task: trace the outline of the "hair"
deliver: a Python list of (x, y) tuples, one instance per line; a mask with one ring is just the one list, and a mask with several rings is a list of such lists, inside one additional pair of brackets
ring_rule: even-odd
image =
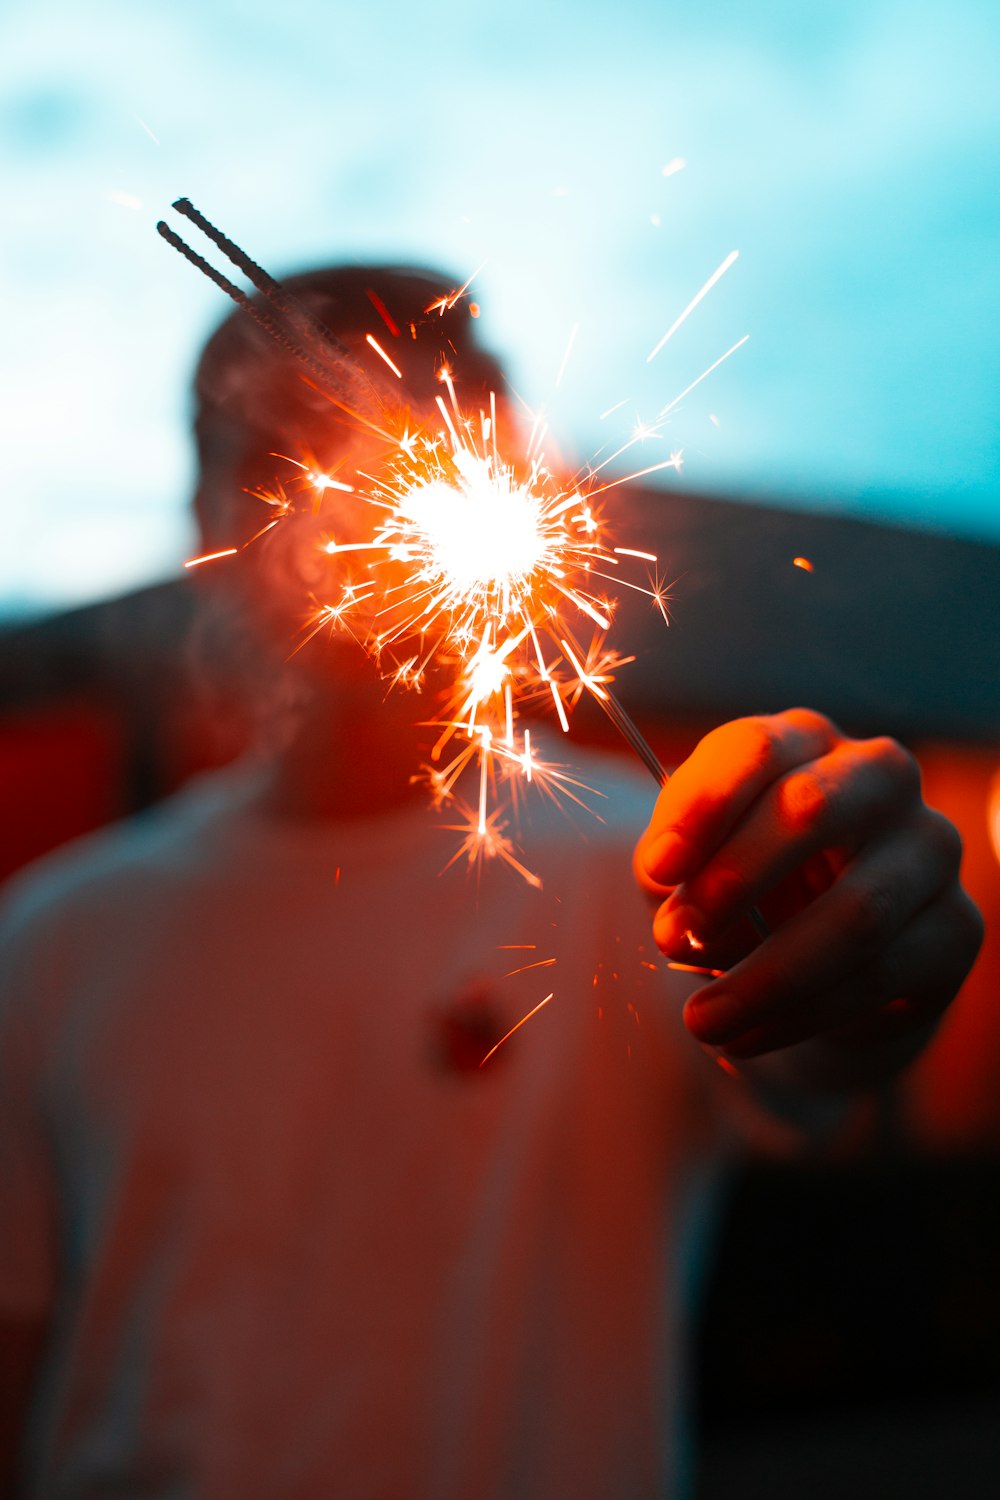
[[(305, 313), (332, 336), (332, 350), (314, 338), (327, 363), (338, 367), (356, 399), (340, 405), (340, 391), (322, 389), (293, 354), (274, 341), (246, 312), (236, 309), (206, 342), (194, 376), (195, 433), (203, 482), (198, 497), (199, 521), (207, 544), (227, 545), (222, 531), (242, 530), (230, 496), (221, 495), (215, 481), (218, 476), (238, 477), (241, 488), (267, 485), (274, 476), (274, 452), (346, 452), (367, 421), (411, 408), (426, 410), (442, 391), (441, 372), (448, 366), (462, 407), (472, 411), (507, 384), (500, 363), (477, 343), (470, 303), (447, 290), (454, 285), (445, 274), (424, 268), (349, 264), (307, 271), (287, 277), (280, 286)], [(261, 515), (245, 497), (240, 508), (248, 529)], [(398, 380), (368, 340), (374, 338), (400, 372)], [(344, 410), (344, 404), (366, 408), (354, 416)]]
[[(440, 390), (440, 371), (446, 364), (452, 369), (459, 397), (473, 401), (506, 384), (499, 362), (479, 346), (473, 331), (475, 304), (448, 292), (448, 276), (431, 270), (404, 266), (340, 265), (291, 275), (280, 284), (295, 304), (331, 335), (337, 358), (354, 370), (374, 398), (428, 404)], [(318, 418), (330, 412), (329, 399), (311, 382), (302, 366), (244, 311), (236, 309), (206, 343), (195, 373), (195, 392), (200, 426), (221, 420), (270, 440), (277, 428), (315, 426)], [(367, 338), (376, 338), (402, 374), (397, 382)], [(266, 311), (265, 301), (258, 295), (253, 302)]]
[[(325, 388), (295, 356), (241, 309), (231, 313), (206, 342), (194, 378), (195, 429), (200, 471), (196, 505), (205, 550), (243, 545), (268, 522), (268, 513), (252, 492), (270, 487), (282, 462), (275, 454), (310, 456), (326, 470), (372, 452), (366, 424), (397, 426), (410, 412), (425, 413), (442, 392), (441, 371), (447, 365), (461, 408), (473, 412), (506, 387), (502, 366), (478, 344), (471, 304), (451, 292), (456, 283), (443, 273), (420, 267), (347, 264), (307, 271), (283, 279), (281, 289), (331, 336), (329, 344), (305, 330), (300, 339), (332, 366), (337, 388)], [(288, 695), (290, 674), (281, 670), (290, 643), (271, 631), (272, 640), (220, 590), (211, 589), (195, 647), (209, 681), (242, 687), (243, 693), (273, 707)], [(297, 544), (304, 528), (317, 526), (316, 517), (301, 516), (285, 521), (246, 554), (246, 563), (269, 574), (267, 593), (308, 602), (309, 580), (306, 574), (315, 549)], [(374, 338), (400, 372), (398, 379), (368, 340)], [(358, 400), (342, 401), (344, 388)]]

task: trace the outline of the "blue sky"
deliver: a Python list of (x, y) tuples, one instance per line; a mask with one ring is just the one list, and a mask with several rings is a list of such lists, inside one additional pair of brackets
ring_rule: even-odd
[[(750, 341), (674, 410), (668, 430), (642, 450), (651, 462), (682, 446), (685, 469), (668, 483), (1000, 538), (999, 465), (1000, 10), (984, 0), (930, 6), (893, 0), (843, 0), (835, 7), (789, 3), (532, 3), (339, 6), (308, 0), (283, 4), (7, 2), (0, 20), (0, 159), (5, 187), (1, 260), (5, 333), (0, 349), (7, 514), (0, 563), (0, 610), (32, 609), (94, 597), (172, 574), (190, 546), (184, 387), (197, 343), (223, 310), (220, 295), (164, 247), (152, 228), (174, 197), (185, 193), (276, 274), (315, 261), (367, 256), (432, 260), (462, 278), (477, 268), (484, 327), (529, 403), (545, 405), (561, 446), (583, 458), (655, 414), (744, 333)], [(731, 249), (741, 256), (652, 363), (645, 356)], [(555, 381), (573, 328), (573, 351), (558, 390)]]

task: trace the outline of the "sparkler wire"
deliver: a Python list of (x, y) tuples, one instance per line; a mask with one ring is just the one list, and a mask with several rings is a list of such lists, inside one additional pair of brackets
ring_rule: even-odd
[(290, 337), (269, 314), (190, 246), (164, 221), (158, 221), (156, 228), (162, 238), (225, 293), (244, 311), (282, 348), (301, 362), (315, 378), (325, 382), (331, 380), (331, 372)]
[[(669, 781), (669, 774), (630, 716), (610, 689), (605, 687), (603, 696), (597, 700), (619, 732), (633, 750), (661, 788), (665, 787)], [(770, 936), (770, 927), (757, 905), (749, 907), (748, 916), (758, 935), (762, 940)]]
[[(193, 223), (225, 254), (230, 261), (246, 274), (256, 288), (270, 297), (280, 306), (282, 299), (288, 304), (287, 295), (276, 280), (233, 241), (214, 225), (187, 198), (183, 197), (173, 201), (172, 207)], [(330, 334), (331, 342), (334, 336)]]
[[(361, 389), (369, 402), (377, 407), (382, 404), (377, 390), (351, 351), (297, 299), (213, 224), (187, 198), (180, 198), (171, 205), (205, 234), (248, 279), (269, 305), (270, 312), (253, 300), (188, 244), (161, 219), (156, 226), (161, 237), (222, 290), (287, 352), (294, 356), (327, 388), (332, 387), (342, 398), (356, 398)], [(306, 348), (303, 339), (333, 353), (334, 364)], [(285, 328), (274, 318), (275, 313), (286, 322)]]
[(669, 782), (669, 775), (657, 756), (610, 688), (606, 687), (603, 690), (606, 697), (597, 699), (611, 721), (661, 788)]
[(303, 330), (329, 348), (362, 379), (366, 378), (349, 348), (328, 328), (323, 324), (279, 282), (211, 222), (186, 198), (180, 198), (172, 205), (174, 209), (195, 224), (248, 278), (257, 290), (291, 322), (299, 324)]

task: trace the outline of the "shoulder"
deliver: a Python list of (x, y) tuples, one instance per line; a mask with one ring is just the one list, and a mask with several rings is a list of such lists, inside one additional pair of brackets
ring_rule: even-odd
[(63, 923), (82, 928), (92, 923), (124, 922), (139, 903), (146, 903), (185, 881), (212, 841), (212, 830), (226, 820), (227, 809), (239, 795), (240, 777), (221, 775), (200, 778), (170, 799), (133, 818), (116, 823), (73, 842), (34, 862), (11, 878), (0, 893), (0, 960), (37, 937), (48, 942)]

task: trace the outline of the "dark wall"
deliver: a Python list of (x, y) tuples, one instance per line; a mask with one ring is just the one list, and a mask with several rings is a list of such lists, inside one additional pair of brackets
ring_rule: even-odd
[[(711, 498), (648, 493), (629, 501), (628, 533), (660, 558), (665, 577), (674, 581), (670, 631), (631, 594), (620, 611), (620, 639), (641, 658), (621, 679), (622, 698), (637, 711), (725, 717), (801, 704), (827, 711), (852, 732), (889, 732), (901, 737), (983, 741), (1000, 738), (1000, 547), (821, 514), (796, 512)], [(813, 572), (794, 565), (796, 556), (808, 559)]]

